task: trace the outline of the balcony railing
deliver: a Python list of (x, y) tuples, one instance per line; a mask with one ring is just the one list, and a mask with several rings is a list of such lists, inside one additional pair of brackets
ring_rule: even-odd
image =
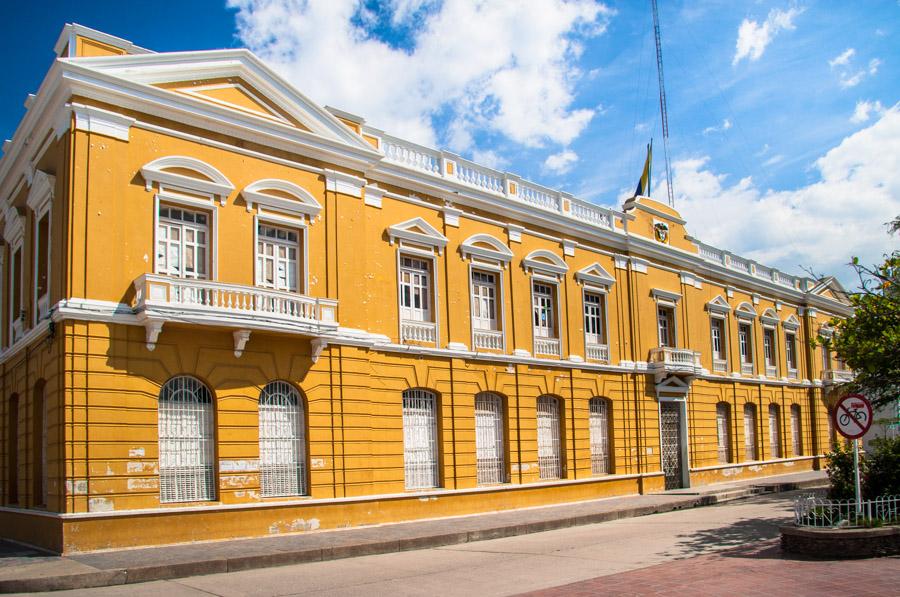
[(727, 369), (727, 361), (723, 359), (713, 358), (713, 371), (718, 372), (725, 372)]
[(559, 339), (545, 338), (535, 338), (534, 343), (534, 350), (535, 354), (546, 355), (558, 357), (560, 356), (560, 343)]
[(776, 377), (777, 375), (777, 367), (773, 365), (768, 365), (767, 363), (766, 368), (766, 376), (769, 377)]
[(598, 344), (586, 344), (586, 357), (591, 360), (605, 362), (609, 362), (609, 354), (608, 345)]
[(797, 379), (798, 377), (798, 370), (795, 368), (790, 368), (789, 370), (788, 368), (788, 373), (787, 377), (790, 379)]
[(24, 313), (19, 315), (12, 323), (12, 342), (15, 342), (24, 336)]
[(700, 353), (689, 349), (669, 347), (660, 347), (651, 349), (649, 362), (650, 368), (658, 373), (662, 372), (667, 373), (686, 373), (694, 375), (700, 372), (701, 368), (700, 357)]
[(844, 370), (828, 369), (823, 372), (823, 381), (826, 383), (833, 384), (844, 383), (852, 381), (854, 377), (853, 371)]
[(754, 372), (754, 364), (751, 362), (741, 362), (741, 373), (745, 375), (752, 375)]
[(483, 349), (494, 350), (504, 350), (504, 335), (502, 331), (498, 330), (474, 330), (474, 348), (477, 350)]
[(337, 301), (332, 299), (315, 298), (299, 294), (256, 287), (203, 280), (185, 279), (147, 273), (135, 281), (135, 310), (150, 313), (162, 319), (169, 315), (184, 319), (197, 318), (202, 323), (248, 327), (269, 322), (280, 324), (295, 324), (333, 329), (337, 327)]
[(436, 343), (436, 325), (432, 322), (425, 322), (405, 320), (401, 322), (401, 342)]

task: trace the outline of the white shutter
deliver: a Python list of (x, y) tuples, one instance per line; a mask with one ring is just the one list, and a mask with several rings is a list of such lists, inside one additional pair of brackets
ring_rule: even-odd
[(203, 383), (193, 377), (179, 376), (168, 380), (160, 392), (158, 414), (160, 502), (172, 502), (201, 501), (214, 499), (214, 438), (212, 400), (210, 392)]
[(505, 482), (505, 450), (503, 424), (502, 398), (496, 394), (485, 392), (475, 396), (475, 416), (477, 471), (477, 484), (495, 484)]
[(416, 389), (404, 391), (403, 396), (404, 473), (406, 489), (421, 489), (438, 487), (438, 472), (435, 411), (437, 399), (433, 393), (425, 390)]
[(261, 486), (261, 493), (263, 497), (302, 495), (306, 493), (305, 479), (306, 475), (305, 421), (302, 398), (296, 388), (284, 381), (274, 381), (266, 385), (261, 394), (259, 402), (259, 439)]

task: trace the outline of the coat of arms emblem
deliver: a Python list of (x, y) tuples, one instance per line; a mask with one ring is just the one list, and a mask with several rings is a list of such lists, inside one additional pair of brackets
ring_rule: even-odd
[(669, 229), (667, 224), (663, 222), (657, 222), (653, 225), (656, 240), (662, 243), (667, 243), (669, 238)]

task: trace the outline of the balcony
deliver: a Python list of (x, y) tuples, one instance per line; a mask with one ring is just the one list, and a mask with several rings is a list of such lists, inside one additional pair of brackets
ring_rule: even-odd
[(170, 321), (235, 328), (235, 353), (238, 357), (252, 330), (282, 331), (312, 337), (337, 329), (337, 300), (316, 298), (294, 293), (255, 287), (202, 280), (185, 279), (153, 274), (146, 274), (134, 281), (135, 292), (134, 310), (146, 325), (148, 349), (152, 350), (163, 324)]
[(544, 338), (536, 337), (534, 340), (534, 349), (535, 355), (542, 355), (547, 356), (560, 357), (561, 353), (560, 348), (560, 340), (553, 338)]
[(609, 362), (609, 354), (608, 345), (602, 344), (589, 344), (586, 345), (586, 357), (590, 360), (604, 362)]
[(852, 371), (844, 370), (828, 369), (823, 372), (823, 383), (827, 385), (835, 385), (849, 382), (854, 379), (854, 375)]
[(727, 372), (727, 360), (718, 358), (713, 358), (713, 372)]
[(648, 370), (656, 374), (657, 382), (671, 374), (693, 377), (701, 372), (700, 353), (692, 350), (672, 347), (651, 348), (648, 366)]
[(754, 375), (754, 364), (751, 362), (741, 362), (741, 373), (744, 375)]
[(404, 320), (400, 324), (401, 340), (402, 344), (411, 342), (432, 344), (436, 344), (436, 325), (432, 322), (427, 322)]
[(768, 377), (776, 377), (777, 375), (777, 366), (773, 365), (766, 364), (765, 370), (766, 369), (765, 375)]
[(504, 350), (504, 335), (502, 331), (498, 330), (474, 330), (474, 348), (477, 350), (496, 350), (500, 351)]

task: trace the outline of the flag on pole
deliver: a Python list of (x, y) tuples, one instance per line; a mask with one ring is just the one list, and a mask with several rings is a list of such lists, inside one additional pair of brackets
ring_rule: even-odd
[(651, 188), (652, 149), (652, 138), (647, 147), (647, 154), (642, 174), (636, 187), (635, 196), (650, 196)]

